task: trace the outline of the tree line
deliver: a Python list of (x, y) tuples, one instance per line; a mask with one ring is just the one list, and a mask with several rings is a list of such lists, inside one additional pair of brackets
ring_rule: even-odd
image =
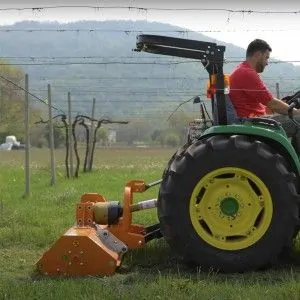
[[(113, 124), (107, 124), (111, 126), (102, 126), (97, 132), (96, 139), (97, 145), (104, 146), (109, 146), (109, 130), (116, 130), (116, 141), (117, 145), (125, 145), (132, 146), (141, 143), (163, 147), (168, 146), (174, 147), (185, 142), (186, 140), (188, 122), (196, 116), (188, 112), (179, 111), (171, 117), (167, 123), (165, 119), (155, 117), (155, 112), (151, 114), (154, 116), (150, 118), (139, 117), (139, 119), (129, 116), (123, 115), (119, 117), (123, 119), (125, 117), (130, 123), (125, 126), (113, 126)], [(25, 92), (5, 80), (0, 80), (0, 143), (4, 142), (6, 136), (15, 135), (19, 141), (24, 142), (24, 102)], [(37, 103), (31, 99), (30, 110), (30, 136), (31, 146), (40, 148), (49, 146), (49, 128), (47, 124), (36, 124), (42, 116), (44, 118), (48, 107)], [(1, 75), (20, 86), (24, 86), (24, 72), (18, 67), (9, 65), (2, 59), (0, 62), (0, 71)], [(56, 148), (64, 147), (66, 138), (66, 133), (60, 121), (56, 120), (54, 123), (54, 144)], [(75, 133), (79, 146), (85, 142), (87, 138), (85, 128), (76, 127)]]

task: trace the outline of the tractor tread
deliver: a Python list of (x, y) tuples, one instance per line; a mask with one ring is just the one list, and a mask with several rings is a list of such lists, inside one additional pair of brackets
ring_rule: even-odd
[[(260, 269), (267, 265), (274, 264), (285, 247), (290, 247), (300, 224), (299, 214), (300, 196), (297, 191), (296, 182), (297, 177), (282, 155), (276, 152), (267, 144), (252, 137), (241, 135), (217, 135), (193, 143), (178, 150), (169, 163), (163, 177), (158, 200), (158, 212), (163, 235), (170, 245), (186, 260), (190, 260), (206, 269), (213, 268), (225, 272), (240, 272)], [(197, 182), (197, 177), (211, 169), (211, 163), (215, 166), (222, 163), (223, 156), (227, 160), (226, 164), (231, 167), (235, 162), (239, 166), (256, 170), (266, 177), (266, 169), (273, 170), (271, 176), (275, 182), (268, 182), (274, 191), (273, 195), (276, 209), (280, 207), (285, 213), (281, 217), (278, 211), (274, 211), (272, 225), (281, 229), (279, 234), (280, 238), (274, 238), (275, 234), (272, 229), (268, 230), (267, 239), (277, 244), (266, 247), (260, 246), (266, 243), (262, 237), (262, 242), (258, 241), (257, 246), (244, 250), (229, 251), (213, 248), (198, 237), (196, 238), (187, 213), (186, 203), (190, 197), (194, 182)], [(286, 198), (281, 200), (277, 194), (282, 193), (281, 188), (285, 188)], [(267, 165), (265, 169), (258, 166), (262, 161)], [(251, 157), (244, 161), (238, 156)], [(251, 164), (252, 159), (256, 159), (257, 163)], [(236, 263), (230, 264), (230, 260)]]

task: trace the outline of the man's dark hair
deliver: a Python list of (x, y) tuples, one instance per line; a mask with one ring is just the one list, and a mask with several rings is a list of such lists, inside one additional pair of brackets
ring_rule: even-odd
[(271, 52), (272, 50), (268, 43), (266, 41), (259, 39), (255, 39), (249, 44), (246, 52), (246, 56), (247, 58), (252, 56), (255, 52), (260, 51), (260, 52), (264, 52), (268, 50)]

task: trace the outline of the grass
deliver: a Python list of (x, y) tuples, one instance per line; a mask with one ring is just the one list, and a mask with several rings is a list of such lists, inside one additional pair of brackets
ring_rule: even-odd
[[(49, 186), (50, 180), (48, 150), (35, 150), (31, 152), (31, 194), (29, 198), (22, 198), (25, 188), (23, 162), (24, 153), (16, 151), (0, 153), (0, 265), (0, 299), (153, 299), (275, 299), (300, 299), (300, 259), (295, 259), (294, 263), (277, 266), (269, 270), (244, 274), (235, 274), (227, 275), (214, 272), (203, 272), (199, 269), (191, 269), (180, 261), (168, 246), (163, 239), (150, 242), (145, 248), (127, 253), (121, 267), (113, 277), (63, 278), (48, 278), (38, 275), (35, 270), (35, 263), (43, 252), (74, 224), (75, 216), (75, 206), (81, 194), (87, 192), (98, 192), (113, 200), (121, 200), (124, 184), (131, 179), (141, 179), (150, 182), (160, 178), (164, 167), (174, 150), (168, 149), (102, 149), (97, 152), (94, 172), (87, 174), (80, 173), (79, 179), (65, 180), (63, 167), (64, 155), (63, 150), (56, 153), (58, 171), (57, 184), (53, 187)], [(157, 221), (155, 210), (135, 213), (135, 223), (151, 224)], [(148, 199), (157, 197), (157, 188), (154, 188), (134, 199)], [(296, 253), (299, 248), (296, 242)]]

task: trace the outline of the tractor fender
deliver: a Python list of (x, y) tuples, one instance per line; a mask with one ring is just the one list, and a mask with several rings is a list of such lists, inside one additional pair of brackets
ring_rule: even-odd
[(258, 140), (263, 142), (267, 144), (271, 147), (277, 150), (279, 154), (283, 156), (288, 162), (292, 168), (298, 178), (300, 174), (300, 165), (299, 158), (294, 148), (283, 130), (276, 130), (266, 127), (261, 126), (245, 125), (233, 124), (235, 125), (217, 126), (213, 126), (204, 131), (199, 140), (206, 139), (211, 136), (218, 135), (240, 135), (253, 136)]

